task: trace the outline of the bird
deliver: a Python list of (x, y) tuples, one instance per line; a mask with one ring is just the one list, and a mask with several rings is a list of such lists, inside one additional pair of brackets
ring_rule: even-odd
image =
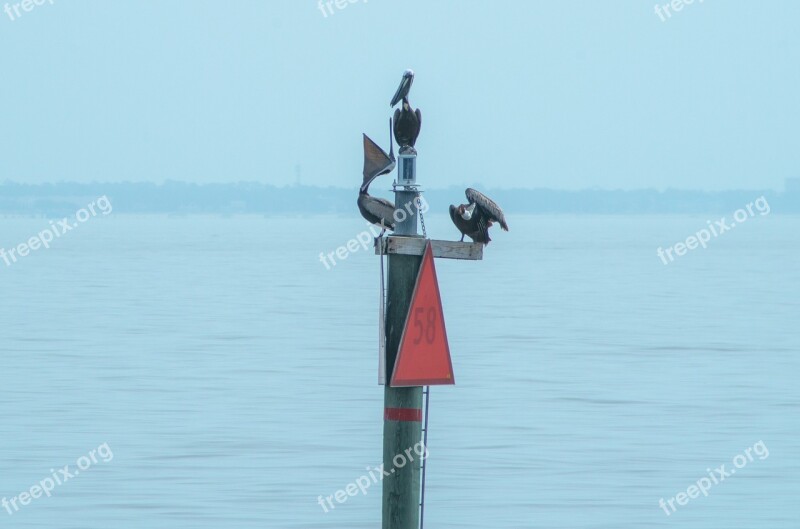
[[(364, 157), (363, 181), (359, 191), (357, 203), (360, 213), (368, 222), (379, 226), (382, 230), (380, 236), (384, 234), (387, 229), (394, 231), (395, 227), (395, 222), (394, 218), (395, 206), (392, 202), (386, 199), (369, 195), (368, 190), (372, 181), (379, 176), (390, 173), (397, 163), (391, 146), (389, 155), (364, 133), (363, 135)], [(392, 125), (390, 119), (390, 143)]]
[(488, 231), (495, 221), (499, 223), (504, 232), (509, 230), (502, 210), (496, 203), (482, 193), (472, 188), (467, 188), (465, 192), (469, 204), (462, 204), (458, 206), (450, 205), (449, 212), (454, 224), (462, 234), (460, 241), (464, 241), (464, 235), (468, 236), (475, 242), (487, 245), (491, 240)]
[(408, 97), (414, 78), (414, 72), (408, 68), (404, 73), (397, 91), (392, 99), (390, 103), (390, 107), (394, 107), (402, 100), (401, 108), (396, 109), (394, 115), (394, 135), (401, 149), (401, 154), (408, 151), (414, 151), (414, 146), (420, 133), (421, 125), (421, 112), (419, 109), (413, 110), (409, 103)]
[(393, 217), (395, 210), (395, 204), (384, 198), (370, 196), (366, 190), (362, 190), (359, 194), (357, 203), (362, 216), (369, 222), (378, 226), (382, 229), (379, 236), (382, 237), (387, 229), (394, 232), (396, 225)]

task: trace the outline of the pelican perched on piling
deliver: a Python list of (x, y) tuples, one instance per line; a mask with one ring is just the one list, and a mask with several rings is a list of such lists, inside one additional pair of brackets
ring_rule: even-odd
[(370, 196), (365, 188), (362, 187), (357, 201), (359, 209), (362, 215), (367, 221), (380, 227), (382, 231), (380, 235), (382, 237), (387, 229), (394, 231), (395, 227), (393, 216), (395, 209), (395, 205), (390, 201), (383, 198)]
[(390, 106), (393, 107), (402, 100), (402, 104), (401, 108), (396, 109), (394, 115), (394, 135), (401, 149), (401, 154), (410, 147), (412, 151), (420, 132), (421, 126), (421, 112), (419, 109), (413, 110), (409, 103), (408, 97), (414, 78), (414, 72), (409, 69), (404, 72), (401, 82), (394, 96), (391, 101)]
[[(364, 133), (363, 137), (364, 153), (363, 184), (360, 188), (357, 203), (362, 216), (369, 222), (381, 227), (381, 237), (387, 229), (394, 230), (395, 226), (394, 216), (395, 205), (387, 199), (370, 196), (368, 192), (369, 186), (373, 180), (379, 176), (390, 173), (394, 169), (396, 162), (392, 145), (389, 155)], [(391, 139), (391, 119), (390, 121), (390, 143)]]
[(491, 241), (488, 230), (494, 222), (498, 222), (504, 231), (508, 231), (508, 226), (501, 208), (493, 201), (477, 190), (468, 187), (465, 192), (469, 204), (462, 204), (458, 206), (450, 205), (449, 212), (454, 224), (462, 234), (460, 241), (463, 241), (465, 235), (470, 237), (474, 242), (487, 244)]

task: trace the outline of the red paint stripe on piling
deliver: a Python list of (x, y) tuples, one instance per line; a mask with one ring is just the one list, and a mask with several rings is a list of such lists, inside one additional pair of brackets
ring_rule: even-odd
[(417, 408), (385, 408), (384, 419), (385, 420), (407, 422), (422, 422), (422, 410)]

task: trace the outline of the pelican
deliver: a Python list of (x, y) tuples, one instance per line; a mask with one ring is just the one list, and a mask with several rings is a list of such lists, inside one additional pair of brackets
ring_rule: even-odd
[(497, 221), (505, 232), (509, 230), (503, 212), (496, 203), (477, 190), (468, 187), (465, 192), (469, 204), (462, 204), (458, 206), (450, 205), (449, 212), (454, 224), (462, 234), (461, 241), (463, 241), (465, 235), (470, 237), (475, 242), (487, 244), (491, 241), (487, 230)]
[(414, 72), (409, 69), (404, 72), (401, 82), (389, 106), (393, 107), (402, 100), (402, 104), (401, 108), (396, 109), (394, 115), (394, 134), (397, 141), (401, 148), (401, 153), (409, 148), (413, 150), (415, 144), (421, 129), (421, 111), (417, 109), (413, 111), (409, 103), (408, 97), (414, 78)]
[(370, 196), (364, 187), (362, 187), (357, 201), (359, 209), (362, 215), (367, 221), (380, 227), (382, 231), (379, 236), (382, 237), (387, 229), (394, 231), (395, 227), (395, 223), (393, 217), (395, 210), (395, 205), (389, 200), (382, 198)]
[[(396, 161), (392, 145), (389, 155), (365, 134), (363, 135), (364, 153), (363, 184), (360, 188), (357, 204), (362, 215), (368, 222), (379, 226), (382, 230), (380, 236), (384, 234), (387, 229), (394, 230), (395, 226), (394, 216), (395, 205), (387, 199), (369, 196), (368, 187), (374, 179), (381, 175), (388, 174), (394, 169)], [(391, 139), (391, 119), (390, 121), (390, 143)]]

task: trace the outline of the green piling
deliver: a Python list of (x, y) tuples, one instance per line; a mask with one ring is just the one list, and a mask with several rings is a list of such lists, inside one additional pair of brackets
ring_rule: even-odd
[[(383, 478), (382, 529), (418, 529), (420, 517), (420, 495), (421, 489), (420, 458), (413, 449), (421, 442), (423, 391), (422, 387), (391, 388), (390, 383), (417, 277), (422, 261), (422, 256), (390, 254), (388, 258), (386, 323), (386, 382), (384, 400), (384, 428), (383, 469), (390, 474)], [(398, 187), (395, 192), (396, 211), (412, 212), (404, 217), (398, 213), (396, 219), (402, 219), (396, 226), (395, 235), (417, 236), (417, 205), (414, 201), (417, 192)], [(415, 184), (415, 152), (413, 156), (401, 157), (400, 174), (403, 174), (403, 166), (407, 159), (411, 173), (405, 172), (411, 184)], [(406, 204), (413, 204), (409, 209), (405, 209)]]

